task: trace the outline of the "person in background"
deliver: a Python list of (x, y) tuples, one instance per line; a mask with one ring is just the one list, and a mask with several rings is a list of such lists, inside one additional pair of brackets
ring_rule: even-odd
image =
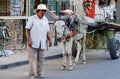
[(37, 7), (36, 11), (35, 9), (36, 14), (30, 17), (26, 25), (26, 33), (27, 43), (29, 47), (29, 64), (30, 66), (29, 77), (32, 79), (36, 78), (41, 79), (45, 79), (45, 78), (42, 73), (43, 65), (45, 56), (44, 58), (44, 56), (46, 52), (46, 41), (48, 38), (49, 46), (52, 46), (52, 43), (50, 35), (50, 30), (48, 22), (48, 20), (45, 16), (47, 10), (48, 10), (45, 4), (39, 4)]

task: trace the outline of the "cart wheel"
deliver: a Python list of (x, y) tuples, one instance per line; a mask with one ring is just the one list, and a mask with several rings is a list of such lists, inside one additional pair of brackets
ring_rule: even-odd
[(112, 59), (118, 59), (120, 55), (120, 44), (119, 40), (114, 39), (109, 42), (109, 47), (110, 55)]
[[(77, 43), (76, 45), (75, 41), (73, 41), (72, 48), (72, 56), (75, 58), (77, 54)], [(81, 56), (81, 51), (80, 54)]]

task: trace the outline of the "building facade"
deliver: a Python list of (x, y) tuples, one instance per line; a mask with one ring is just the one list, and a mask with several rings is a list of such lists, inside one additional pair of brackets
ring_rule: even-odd
[[(42, 3), (39, 1), (43, 1), (42, 0), (38, 1), (40, 0), (1, 0), (0, 5), (0, 16), (25, 16), (23, 15), (29, 16), (34, 14), (33, 10), (34, 10), (39, 3)], [(70, 6), (73, 5), (73, 1), (71, 0), (43, 0), (44, 2), (45, 4), (46, 2), (44, 1), (48, 1), (47, 2), (47, 6), (49, 10), (54, 10), (58, 12), (62, 10), (69, 9), (75, 10), (74, 9), (74, 8)]]

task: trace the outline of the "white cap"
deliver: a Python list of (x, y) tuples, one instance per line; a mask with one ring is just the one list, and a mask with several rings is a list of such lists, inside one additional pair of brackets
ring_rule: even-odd
[(37, 12), (39, 10), (48, 10), (45, 4), (40, 4), (36, 7), (38, 8), (34, 11)]

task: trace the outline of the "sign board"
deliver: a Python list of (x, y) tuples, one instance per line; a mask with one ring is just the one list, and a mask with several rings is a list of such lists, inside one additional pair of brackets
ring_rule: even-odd
[(10, 13), (11, 11), (10, 15), (13, 16), (21, 16), (22, 14), (22, 9), (23, 5), (22, 4), (22, 0), (11, 0), (11, 2), (10, 11), (11, 9)]

